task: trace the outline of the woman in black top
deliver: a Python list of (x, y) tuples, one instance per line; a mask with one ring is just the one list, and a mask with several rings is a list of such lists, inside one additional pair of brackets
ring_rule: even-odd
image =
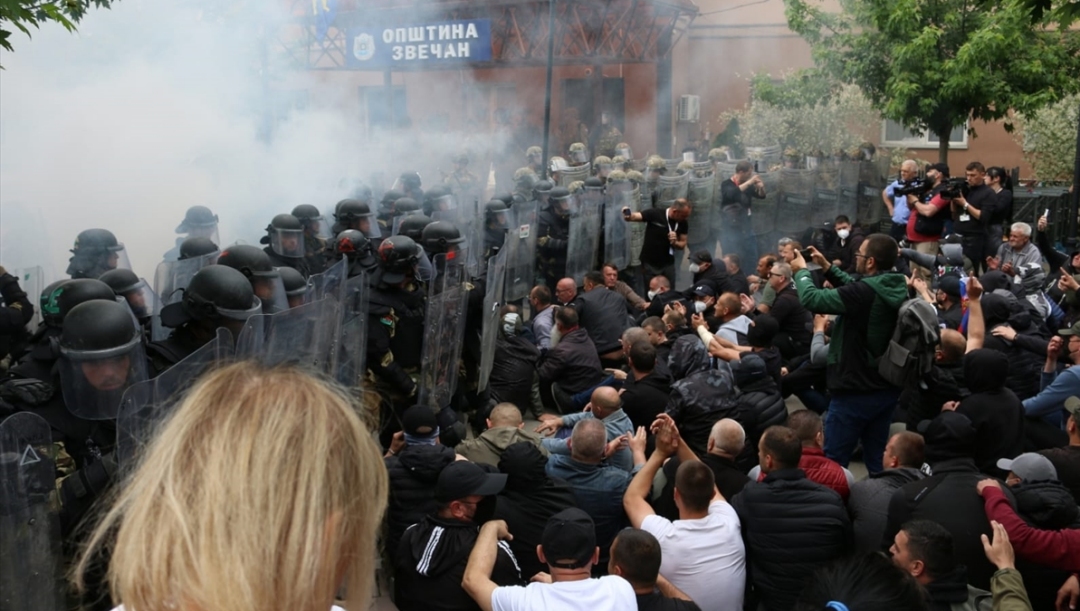
[(1012, 214), (1013, 196), (1011, 184), (1011, 179), (1004, 168), (995, 166), (988, 169), (985, 178), (986, 184), (994, 191), (994, 195), (983, 210), (987, 234), (987, 253), (996, 253), (1003, 240), (1003, 227), (1009, 225)]

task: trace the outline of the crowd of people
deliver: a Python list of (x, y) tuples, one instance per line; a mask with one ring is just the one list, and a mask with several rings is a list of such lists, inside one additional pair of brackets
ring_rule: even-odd
[[(23, 470), (22, 445), (2, 448), (22, 462), (2, 472), (8, 507), (44, 506), (31, 491), (55, 485), (60, 501), (51, 505), (68, 555), (77, 554), (84, 605), (134, 609), (329, 608), (336, 599), (364, 607), (380, 565), (398, 609), (767, 610), (1076, 609), (1080, 589), (1080, 250), (1060, 253), (1045, 235), (1047, 219), (1011, 223), (1008, 177), (972, 162), (962, 181), (950, 180), (947, 165), (901, 166), (901, 178), (882, 193), (893, 227), (886, 233), (839, 216), (828, 230), (781, 238), (769, 254), (749, 229), (753, 198), (766, 195), (750, 161), (723, 177), (713, 164), (636, 161), (623, 142), (616, 156), (590, 159), (581, 144), (544, 166), (531, 148), (509, 194), (493, 198), (473, 217), (454, 195), (467, 176), (467, 157), (444, 183), (423, 189), (419, 175), (408, 171), (381, 197), (360, 186), (328, 216), (308, 204), (271, 218), (262, 247), (218, 244), (217, 216), (201, 205), (189, 209), (151, 284), (130, 271), (123, 244), (105, 228), (80, 232), (66, 278), (30, 297), (2, 267), (0, 427), (24, 445), (39, 420), (50, 433), (49, 472)], [(345, 294), (361, 297), (331, 311), (364, 332), (364, 369), (310, 371), (295, 363), (209, 363), (257, 321), (279, 317)], [(569, 236), (585, 200), (613, 210), (603, 221), (645, 225), (633, 265), (598, 260), (577, 278), (568, 267)], [(193, 385), (176, 406), (160, 395), (148, 404), (143, 430), (129, 430), (120, 407), (144, 381), (156, 380), (155, 392)], [(495, 262), (523, 244), (533, 245), (528, 294), (509, 298)], [(713, 200), (664, 199), (660, 178), (675, 171), (713, 179)], [(711, 227), (690, 244), (693, 208), (702, 206)], [(617, 196), (628, 183), (641, 194), (633, 207)], [(125, 453), (124, 439), (141, 436), (135, 459)], [(590, 178), (566, 183), (561, 175), (585, 168)], [(448, 364), (431, 378), (432, 354)], [(298, 353), (315, 339), (292, 335)], [(43, 322), (28, 329), (36, 306)]]

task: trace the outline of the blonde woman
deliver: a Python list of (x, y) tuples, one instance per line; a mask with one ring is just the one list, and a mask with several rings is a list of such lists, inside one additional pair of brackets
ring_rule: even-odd
[(263, 367), (252, 363), (237, 363), (208, 374), (191, 391), (145, 453), (144, 459), (102, 519), (76, 569), (76, 586), (85, 591), (84, 577), (92, 567), (95, 552), (111, 550), (108, 579), (113, 601), (128, 611), (329, 611), (341, 586), (346, 586), (349, 610), (368, 608), (374, 571), (376, 533), (386, 504), (388, 482), (379, 449), (344, 393), (296, 369)]

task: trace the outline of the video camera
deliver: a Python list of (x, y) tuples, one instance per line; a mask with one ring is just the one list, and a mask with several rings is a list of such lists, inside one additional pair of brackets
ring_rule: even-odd
[(892, 191), (898, 196), (915, 195), (920, 198), (926, 193), (930, 191), (933, 187), (933, 181), (928, 178), (922, 178), (905, 182)]
[(970, 186), (965, 177), (958, 177), (949, 179), (942, 184), (941, 197), (945, 199), (954, 199), (962, 196), (966, 198), (970, 190)]

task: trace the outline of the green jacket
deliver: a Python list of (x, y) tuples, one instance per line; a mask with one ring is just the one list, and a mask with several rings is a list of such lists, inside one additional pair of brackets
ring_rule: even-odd
[(888, 272), (855, 280), (835, 265), (829, 267), (825, 277), (836, 288), (826, 289), (815, 287), (810, 271), (800, 270), (793, 276), (801, 303), (810, 311), (820, 314), (837, 314), (830, 338), (827, 366), (828, 388), (834, 392), (870, 392), (894, 388), (877, 373), (877, 361), (887, 348), (897, 322), (898, 307), (908, 298), (906, 279), (901, 273)]

